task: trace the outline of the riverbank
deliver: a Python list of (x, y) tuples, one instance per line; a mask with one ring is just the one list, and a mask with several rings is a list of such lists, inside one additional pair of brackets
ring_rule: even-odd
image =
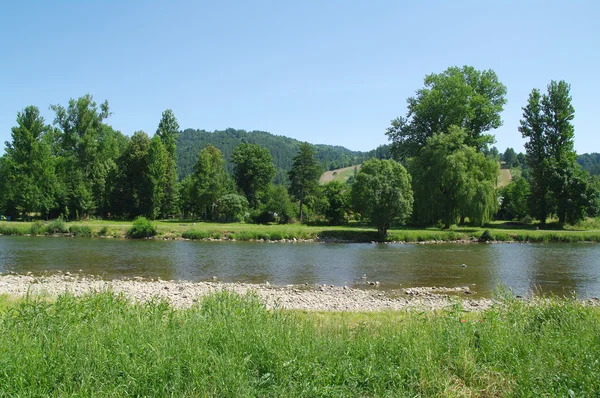
[(15, 297), (23, 297), (27, 295), (35, 295), (55, 297), (66, 292), (79, 296), (94, 292), (108, 291), (120, 294), (135, 302), (147, 302), (156, 298), (165, 300), (175, 307), (180, 308), (190, 307), (204, 298), (223, 290), (243, 295), (252, 292), (263, 301), (268, 308), (280, 307), (284, 309), (320, 311), (362, 311), (413, 310), (424, 311), (439, 310), (453, 306), (459, 298), (463, 308), (468, 311), (484, 310), (490, 308), (494, 301), (484, 298), (478, 298), (476, 292), (468, 287), (446, 288), (422, 287), (381, 291), (377, 289), (379, 282), (366, 280), (365, 285), (369, 289), (361, 289), (323, 285), (297, 285), (275, 286), (268, 284), (225, 283), (219, 282), (180, 282), (159, 280), (151, 281), (140, 278), (129, 280), (118, 279), (109, 281), (93, 276), (86, 276), (68, 273), (46, 276), (20, 275), (0, 275), (0, 295), (4, 294)]
[[(109, 292), (120, 294), (134, 302), (148, 302), (156, 299), (165, 300), (176, 308), (188, 308), (199, 302), (205, 297), (224, 291), (245, 295), (249, 293), (255, 294), (268, 308), (279, 308), (291, 310), (369, 312), (373, 311), (402, 310), (430, 311), (447, 309), (459, 303), (464, 311), (482, 311), (490, 309), (496, 303), (493, 299), (478, 297), (475, 287), (417, 287), (389, 290), (378, 290), (378, 281), (365, 281), (365, 289), (327, 285), (297, 285), (275, 286), (268, 283), (260, 284), (209, 282), (195, 282), (155, 280), (146, 280), (142, 278), (105, 280), (97, 276), (72, 274), (68, 272), (45, 276), (9, 274), (0, 276), (0, 295), (19, 297), (33, 295), (52, 298), (64, 293), (68, 293), (78, 296), (96, 292)], [(600, 299), (593, 298), (580, 301), (586, 305), (600, 306)]]
[(0, 297), (0, 395), (11, 396), (347, 396), (594, 396), (600, 389), (600, 335), (600, 310), (577, 301), (552, 299), (531, 303), (507, 297), (482, 311), (465, 313), (459, 302), (447, 309), (438, 311), (322, 312), (268, 309), (257, 295), (242, 296), (231, 292), (216, 292), (202, 297), (195, 306), (175, 308), (160, 300), (133, 304), (123, 296), (105, 293), (78, 296), (62, 295), (53, 300), (38, 299), (36, 294), (19, 299)]
[[(355, 224), (344, 226), (310, 226), (298, 224), (280, 225), (262, 225), (239, 223), (218, 223), (167, 221), (155, 221), (157, 234), (151, 239), (184, 240), (257, 241), (272, 242), (381, 242), (376, 232), (371, 228)], [(600, 230), (595, 229), (596, 221), (592, 224), (595, 228), (541, 230), (529, 225), (516, 226), (511, 224), (495, 222), (483, 228), (466, 226), (443, 230), (435, 228), (391, 228), (385, 243), (438, 243), (442, 242), (469, 243), (482, 241), (491, 242), (518, 242), (541, 243), (559, 242), (564, 243), (587, 242), (600, 242)], [(75, 237), (96, 237), (125, 239), (128, 235), (128, 231), (132, 226), (132, 222), (104, 221), (90, 221), (66, 223), (59, 221), (49, 222), (0, 222), (0, 235), (54, 236)]]

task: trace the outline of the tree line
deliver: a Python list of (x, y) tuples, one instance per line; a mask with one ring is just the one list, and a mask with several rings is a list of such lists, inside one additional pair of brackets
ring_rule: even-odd
[[(322, 155), (337, 150), (293, 141), (286, 150), (288, 166), (277, 168), (270, 149), (249, 141), (254, 138), (281, 143), (276, 136), (231, 129), (227, 134), (191, 131), (181, 132), (172, 110), (164, 111), (153, 137), (140, 130), (128, 138), (105, 123), (110, 114), (108, 103), (96, 104), (90, 95), (70, 100), (67, 106), (52, 105), (55, 116), (52, 124), (47, 124), (36, 107), (30, 106), (19, 113), (4, 155), (0, 159), (0, 213), (15, 218), (31, 217), (77, 219), (90, 217), (130, 219), (140, 215), (152, 218), (181, 217), (219, 221), (290, 222), (295, 219), (339, 224), (354, 219), (371, 222), (383, 236), (392, 224), (437, 225), (446, 228), (463, 223), (482, 225), (494, 218), (517, 220), (538, 219), (543, 227), (549, 217), (556, 217), (559, 223), (575, 223), (598, 212), (598, 183), (576, 161), (570, 86), (564, 81), (550, 82), (545, 93), (533, 89), (525, 106), (519, 130), (527, 140), (525, 154), (517, 154), (511, 149), (499, 155), (490, 131), (502, 125), (500, 114), (506, 102), (506, 89), (492, 70), (480, 71), (467, 66), (425, 76), (424, 87), (408, 100), (407, 115), (393, 120), (386, 133), (391, 143), (369, 153), (371, 157), (348, 183), (335, 182), (319, 185), (318, 180), (327, 163)], [(177, 158), (190, 149), (181, 149), (182, 142), (190, 144), (194, 138), (234, 137), (222, 143), (227, 153), (208, 142), (199, 149), (190, 171), (179, 175)], [(513, 171), (514, 179), (507, 187), (497, 190), (500, 157)]]

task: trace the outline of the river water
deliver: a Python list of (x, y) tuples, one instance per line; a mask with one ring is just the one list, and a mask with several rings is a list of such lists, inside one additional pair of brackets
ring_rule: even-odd
[(581, 297), (600, 297), (600, 244), (436, 244), (428, 245), (406, 244), (321, 244), (297, 243), (208, 242), (31, 237), (12, 237), (0, 236), (0, 271), (41, 274), (58, 271), (98, 275), (106, 279), (137, 277), (195, 281), (212, 280), (213, 276), (224, 282), (272, 283), (277, 285), (294, 284), (324, 284), (341, 286), (368, 287), (366, 281), (380, 281), (379, 290), (421, 286), (437, 286), (450, 287), (469, 286), (481, 296), (490, 296), (500, 283), (521, 295), (537, 291), (562, 295), (574, 293)]

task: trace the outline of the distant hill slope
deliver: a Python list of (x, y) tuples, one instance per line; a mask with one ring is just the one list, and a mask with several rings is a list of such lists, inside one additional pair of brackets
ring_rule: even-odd
[(351, 176), (354, 176), (355, 170), (356, 167), (356, 171), (360, 170), (361, 165), (354, 165), (352, 166), (326, 171), (320, 178), (320, 183), (324, 184), (331, 181), (340, 181), (345, 183)]
[(498, 182), (498, 188), (504, 187), (510, 183), (512, 179), (512, 176), (509, 169), (500, 169), (500, 172)]
[(577, 162), (581, 165), (583, 169), (587, 170), (591, 175), (600, 175), (600, 153), (586, 153), (577, 156)]
[[(192, 173), (199, 151), (210, 144), (220, 149), (226, 160), (227, 171), (232, 172), (233, 166), (230, 160), (233, 151), (240, 143), (248, 143), (257, 144), (266, 148), (270, 151), (277, 173), (274, 180), (275, 183), (284, 183), (288, 181), (287, 173), (291, 167), (293, 158), (297, 153), (301, 141), (287, 137), (275, 135), (264, 131), (250, 131), (231, 129), (211, 132), (203, 130), (188, 129), (180, 132), (177, 142), (177, 163), (179, 178), (181, 179)], [(375, 157), (384, 158), (389, 157), (389, 148), (386, 144), (368, 152), (352, 151), (341, 146), (336, 146), (315, 144), (316, 156), (325, 171), (359, 164), (368, 159)]]

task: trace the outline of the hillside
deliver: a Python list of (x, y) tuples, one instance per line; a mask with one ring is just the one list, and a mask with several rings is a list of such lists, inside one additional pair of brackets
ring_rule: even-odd
[[(287, 173), (291, 167), (293, 158), (297, 153), (301, 141), (287, 137), (275, 135), (264, 131), (250, 131), (231, 129), (211, 132), (203, 130), (186, 129), (179, 134), (177, 142), (177, 163), (179, 178), (183, 178), (192, 172), (200, 150), (210, 144), (220, 149), (226, 159), (227, 171), (232, 172), (233, 166), (230, 160), (233, 151), (240, 143), (248, 143), (257, 144), (269, 149), (277, 172), (274, 183), (287, 183)], [(389, 157), (389, 148), (385, 145), (367, 152), (353, 151), (341, 146), (336, 146), (315, 144), (316, 156), (324, 170), (330, 170), (359, 164), (372, 157)]]
[(360, 170), (361, 165), (355, 165), (351, 166), (327, 171), (323, 173), (319, 180), (321, 184), (323, 184), (332, 181), (340, 181), (345, 183), (349, 178), (355, 174), (355, 168), (356, 171)]

